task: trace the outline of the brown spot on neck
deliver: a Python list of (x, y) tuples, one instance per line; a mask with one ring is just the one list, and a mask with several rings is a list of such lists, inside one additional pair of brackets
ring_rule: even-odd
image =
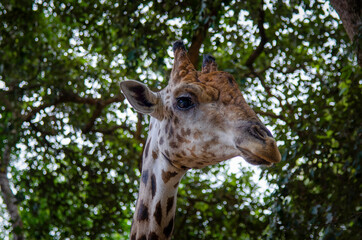
[(194, 134), (193, 135), (194, 139), (199, 139), (202, 134), (202, 132), (198, 130), (195, 130)]
[(167, 238), (171, 235), (173, 228), (174, 223), (174, 219), (172, 218), (169, 223), (164, 229), (163, 232)]
[(169, 134), (169, 139), (174, 135), (174, 131), (172, 125), (170, 125)]
[(169, 198), (168, 197), (167, 204), (167, 213), (166, 214), (168, 215), (170, 210), (172, 209), (174, 202), (174, 197), (173, 196)]
[(174, 141), (173, 141), (169, 143), (169, 146), (172, 148), (178, 148), (179, 145)]
[(177, 133), (176, 137), (179, 143), (191, 143), (189, 142), (191, 141), (186, 138), (178, 134)]
[(157, 187), (156, 182), (156, 178), (154, 174), (152, 174), (151, 179), (151, 186), (152, 200), (155, 195)]
[(147, 185), (148, 177), (149, 173), (148, 175), (148, 170), (144, 170), (142, 173), (142, 178), (141, 176), (142, 182), (146, 185)]
[(147, 239), (146, 235), (142, 235), (139, 239), (138, 237), (138, 240), (147, 240)]
[(160, 137), (159, 141), (159, 145), (162, 145), (164, 141), (163, 137)]
[(132, 233), (131, 240), (136, 240), (136, 233), (134, 233), (133, 235)]
[(190, 129), (186, 129), (186, 131), (183, 127), (181, 130), (182, 137), (183, 136), (189, 136), (191, 132), (191, 130)]
[(154, 214), (155, 219), (159, 226), (160, 225), (161, 225), (162, 218), (162, 214), (161, 201), (159, 201), (156, 206), (156, 208)]
[(174, 177), (179, 173), (175, 172), (165, 172), (163, 169), (162, 172), (162, 178), (165, 184), (173, 177)]
[(174, 115), (173, 121), (174, 125), (178, 125), (179, 121), (179, 119), (175, 116)]
[(159, 240), (159, 239), (158, 235), (154, 232), (151, 232), (148, 236), (148, 240)]
[(169, 129), (171, 124), (170, 121), (167, 121), (165, 128), (165, 134), (168, 134)]
[(144, 154), (145, 154), (145, 158), (149, 157), (148, 156), (148, 153), (151, 140), (151, 138), (149, 138), (146, 144)]
[(148, 207), (144, 204), (143, 200), (141, 200), (139, 206), (139, 208), (137, 214), (137, 220), (139, 221), (143, 221), (148, 220)]
[(158, 157), (158, 152), (156, 151), (152, 151), (152, 156), (155, 161)]

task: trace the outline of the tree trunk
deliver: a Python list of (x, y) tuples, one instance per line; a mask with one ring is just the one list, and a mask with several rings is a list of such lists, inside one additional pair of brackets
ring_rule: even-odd
[(211, 24), (214, 18), (217, 19), (219, 18), (217, 16), (220, 9), (221, 9), (221, 5), (222, 1), (213, 1), (208, 7), (210, 11), (208, 15), (204, 17), (204, 18), (200, 23), (199, 27), (195, 30), (195, 34), (193, 36), (191, 40), (191, 46), (189, 47), (188, 54), (189, 58), (195, 69), (199, 69), (199, 61), (200, 57), (199, 54), (201, 46), (203, 43), (208, 33), (210, 24)]
[(22, 230), (23, 224), (18, 210), (17, 201), (11, 189), (9, 180), (7, 177), (7, 171), (10, 159), (10, 149), (9, 145), (5, 145), (3, 152), (3, 155), (1, 159), (0, 166), (0, 188), (3, 200), (6, 205), (9, 214), (11, 219), (13, 231), (13, 240), (25, 240)]
[(198, 69), (199, 57), (199, 52), (202, 44), (207, 34), (209, 25), (207, 22), (205, 25), (196, 30), (196, 34), (193, 37), (191, 41), (191, 45), (188, 52), (188, 55), (191, 62), (195, 68), (196, 69)]
[(358, 63), (362, 67), (362, 18), (361, 20), (362, 10), (360, 0), (331, 0), (331, 5), (337, 12), (350, 39), (356, 46), (356, 51)]

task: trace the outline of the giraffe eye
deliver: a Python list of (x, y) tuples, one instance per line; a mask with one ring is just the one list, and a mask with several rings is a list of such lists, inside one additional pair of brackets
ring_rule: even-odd
[(175, 100), (177, 101), (176, 104), (178, 109), (183, 110), (187, 110), (193, 108), (195, 105), (192, 100), (191, 97), (179, 97)]

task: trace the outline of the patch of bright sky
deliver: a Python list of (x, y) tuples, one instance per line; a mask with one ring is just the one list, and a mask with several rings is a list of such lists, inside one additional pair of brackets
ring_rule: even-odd
[[(7, 90), (7, 88), (4, 81), (0, 79), (0, 89), (3, 90)], [(1, 77), (1, 76), (0, 75), (0, 77)]]

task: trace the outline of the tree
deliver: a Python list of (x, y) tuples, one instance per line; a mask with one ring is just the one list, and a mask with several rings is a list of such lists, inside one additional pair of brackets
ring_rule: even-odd
[(359, 1), (353, 0), (345, 0), (339, 1), (335, 0), (331, 0), (331, 4), (338, 13), (340, 17), (346, 31), (348, 35), (352, 42), (354, 42), (358, 60), (360, 66), (362, 66), (362, 40), (361, 42), (362, 36), (362, 18), (361, 20), (362, 12)]
[(180, 185), (175, 233), (183, 233), (181, 238), (214, 239), (360, 239), (361, 217), (360, 193), (361, 189), (361, 123), (359, 113), (361, 94), (361, 70), (357, 63), (353, 47), (337, 16), (327, 2), (309, 1), (199, 1), (157, 1), (128, 2), (124, 1), (70, 1), (64, 2), (42, 1), (7, 1), (0, 3), (0, 123), (0, 179), (2, 198), (9, 215), (9, 222), (3, 224), (0, 238), (5, 238), (7, 234), (16, 239), (96, 239), (100, 238), (123, 239), (128, 235), (137, 191), (141, 153), (146, 136), (148, 119), (132, 111), (120, 93), (118, 83), (125, 79), (137, 79), (149, 84), (155, 91), (167, 83), (171, 58), (167, 55), (174, 40), (183, 39), (187, 42), (192, 61), (198, 66), (202, 53), (212, 53), (216, 58), (220, 69), (230, 72), (234, 75), (248, 102), (272, 129), (279, 144), (283, 159), (282, 163), (263, 170), (263, 177), (270, 182), (272, 188), (263, 194), (258, 193), (256, 183), (252, 181), (252, 171), (242, 168), (238, 174), (228, 174), (228, 164), (223, 164), (198, 171), (190, 171)]

